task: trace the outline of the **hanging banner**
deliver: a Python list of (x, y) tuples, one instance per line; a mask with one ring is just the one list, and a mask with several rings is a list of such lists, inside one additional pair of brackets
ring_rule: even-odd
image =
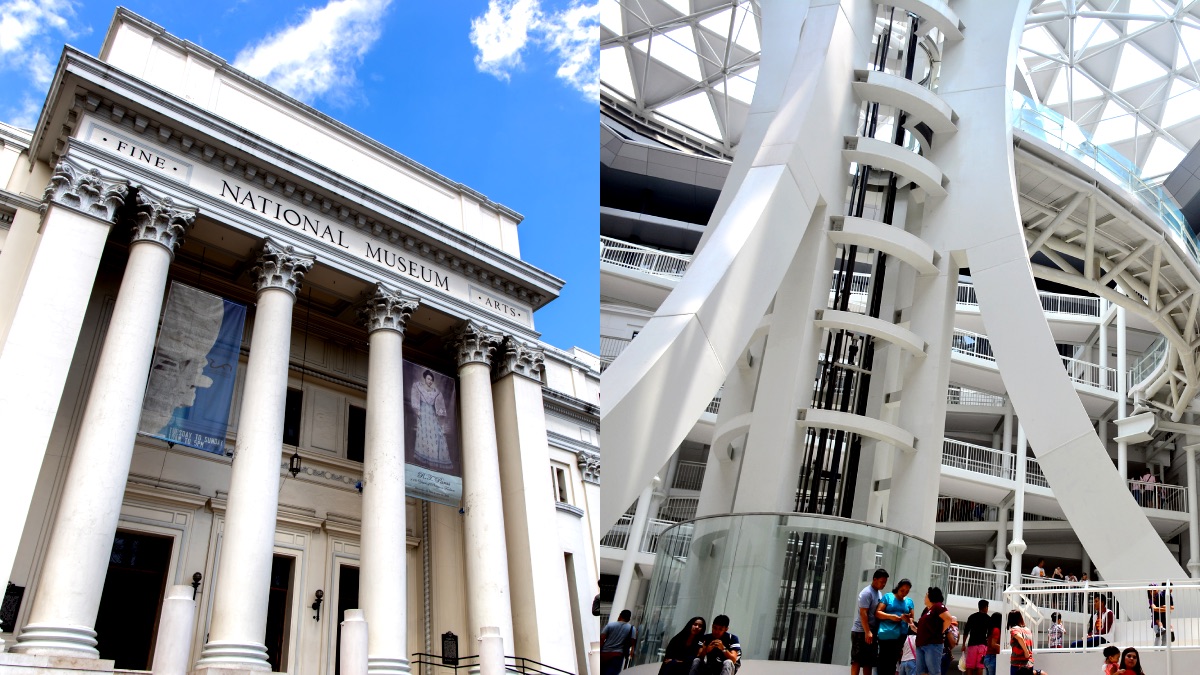
[(245, 306), (179, 283), (172, 283), (147, 383), (138, 433), (207, 452), (224, 455), (226, 434), (237, 373), (246, 312)]
[(458, 507), (462, 496), (462, 461), (456, 393), (456, 382), (453, 378), (406, 360), (403, 362), (405, 423), (406, 491), (408, 496)]

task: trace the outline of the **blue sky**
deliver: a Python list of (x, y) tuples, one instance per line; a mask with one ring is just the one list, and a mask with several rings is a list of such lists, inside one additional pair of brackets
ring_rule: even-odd
[[(254, 0), (125, 0), (121, 4), (383, 143), (525, 215), (520, 232), (523, 259), (567, 281), (561, 296), (534, 316), (544, 340), (558, 347), (598, 350), (598, 279), (597, 254), (599, 182), (597, 82), (598, 18), (595, 0), (455, 0), (447, 3), (410, 0), (314, 0), (310, 3)], [(0, 104), (0, 120), (21, 126), (33, 125), (64, 43), (97, 55), (117, 3), (91, 0), (0, 0), (0, 86), (6, 94)]]

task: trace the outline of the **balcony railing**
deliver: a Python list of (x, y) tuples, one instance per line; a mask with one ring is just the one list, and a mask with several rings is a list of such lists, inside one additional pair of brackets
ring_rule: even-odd
[(683, 461), (678, 462), (672, 487), (677, 489), (696, 490), (700, 490), (703, 483), (706, 468), (706, 464), (701, 462)]
[(995, 449), (951, 439), (944, 439), (942, 458), (942, 465), (991, 476), (1006, 478), (1011, 480), (1015, 478), (1015, 473), (1010, 453)]
[(998, 507), (980, 502), (945, 496), (939, 496), (938, 501), (936, 522), (994, 522), (999, 520), (999, 511)]
[(623, 241), (608, 237), (600, 236), (600, 260), (627, 269), (635, 270), (670, 279), (680, 279), (689, 267), (692, 256), (664, 251)]
[(947, 590), (949, 594), (981, 599), (999, 599), (1008, 583), (1009, 573), (1000, 570), (956, 564), (950, 564)]
[(1084, 384), (1115, 392), (1117, 388), (1118, 376), (1115, 368), (1094, 364), (1068, 357), (1061, 357), (1062, 361), (1071, 380), (1077, 383)]
[(1129, 488), (1136, 501), (1144, 507), (1183, 513), (1188, 513), (1187, 491), (1186, 487), (1155, 482), (1146, 482), (1135, 480), (1129, 480)]
[(677, 524), (675, 521), (656, 519), (650, 519), (647, 522), (639, 550), (645, 553), (655, 553), (657, 548), (660, 535), (668, 528)]
[(995, 362), (995, 358), (992, 352), (989, 340), (986, 336), (963, 329), (955, 328), (952, 338), (952, 351), (963, 355)]
[(706, 412), (714, 415), (718, 414), (721, 405), (723, 389), (717, 392), (706, 408)]
[(634, 516), (631, 514), (625, 514), (620, 517), (617, 522), (602, 538), (600, 542), (601, 547), (613, 548), (623, 550), (627, 548), (629, 538)]
[[(1100, 298), (1096, 297), (1080, 296), (1039, 291), (1038, 295), (1044, 312), (1096, 317), (1100, 317)], [(978, 302), (973, 284), (959, 283), (956, 298), (956, 304), (964, 306), (977, 307)]]
[(600, 336), (600, 354), (602, 371), (616, 359), (632, 341), (631, 339), (607, 336)]
[(949, 385), (947, 392), (947, 405), (960, 405), (994, 407), (1003, 407), (1006, 401), (1003, 396), (969, 389), (956, 385)]
[(1165, 356), (1167, 345), (1165, 337), (1159, 336), (1151, 345), (1134, 363), (1130, 368), (1128, 378), (1128, 389), (1132, 388), (1146, 379)]
[(1049, 488), (1048, 482), (1036, 458), (1026, 456), (1026, 484)]

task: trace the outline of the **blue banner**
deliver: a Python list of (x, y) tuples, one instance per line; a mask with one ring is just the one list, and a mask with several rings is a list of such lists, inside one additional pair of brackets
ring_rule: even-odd
[(246, 312), (245, 306), (175, 282), (170, 291), (148, 380), (138, 433), (216, 454), (225, 454), (225, 440), (237, 373)]
[(456, 395), (456, 382), (454, 378), (405, 360), (403, 364), (406, 474), (406, 496), (459, 507), (462, 499), (462, 457), (459, 442), (459, 422)]

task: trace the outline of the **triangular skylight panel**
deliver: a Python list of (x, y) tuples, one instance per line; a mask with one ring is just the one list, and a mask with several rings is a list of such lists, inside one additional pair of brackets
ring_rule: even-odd
[(1119, 35), (1108, 22), (1100, 19), (1085, 17), (1080, 17), (1075, 20), (1075, 54), (1079, 54), (1092, 51), (1096, 48), (1115, 41), (1119, 39)]
[(701, 91), (685, 98), (660, 107), (656, 110), (660, 115), (670, 118), (692, 129), (713, 139), (720, 139), (722, 135), (710, 102), (706, 92)]
[(1129, 0), (1128, 14), (1146, 16), (1148, 20), (1128, 20), (1126, 27), (1126, 35), (1132, 34), (1161, 22), (1162, 19), (1169, 15), (1169, 10), (1165, 10), (1156, 0)]
[(660, 0), (665, 4), (673, 8), (682, 15), (687, 15), (691, 13), (691, 9), (689, 5), (689, 0)]
[(694, 38), (690, 27), (683, 27), (664, 33), (653, 34), (650, 39), (637, 42), (632, 46), (644, 52), (649, 48), (649, 56), (689, 78), (698, 80), (702, 78), (700, 66), (696, 52)]
[(761, 50), (755, 16), (748, 10), (747, 6), (740, 6), (736, 9), (733, 33), (734, 41), (740, 46), (752, 52), (757, 52)]
[(1121, 47), (1121, 55), (1112, 87), (1114, 91), (1121, 91), (1165, 76), (1168, 70), (1145, 54), (1138, 47), (1128, 43)]
[(623, 31), (621, 24), (621, 9), (618, 0), (599, 0), (600, 24), (619, 36)]
[(1171, 84), (1170, 97), (1166, 103), (1161, 123), (1162, 127), (1173, 126), (1200, 116), (1200, 91), (1180, 80), (1176, 80)]
[(758, 66), (753, 67), (735, 76), (732, 76), (727, 79), (727, 92), (729, 96), (745, 103), (751, 103), (759, 70)]
[(701, 20), (700, 25), (717, 34), (724, 36), (729, 34), (731, 25), (731, 18), (733, 14), (732, 7), (711, 15)]
[[(1096, 128), (1093, 140), (1099, 144), (1110, 144), (1132, 138), (1139, 130), (1136, 115), (1126, 110), (1113, 101), (1109, 101), (1103, 111), (1101, 119)], [(1142, 126), (1139, 131), (1146, 131), (1146, 127)]]
[(1021, 47), (1029, 49), (1049, 57), (1061, 58), (1060, 46), (1045, 27), (1039, 26), (1039, 27), (1026, 29), (1022, 36)]
[(635, 91), (625, 51), (622, 47), (601, 49), (599, 73), (601, 82), (606, 86), (618, 92), (633, 101), (636, 97)]
[[(1079, 101), (1098, 97), (1103, 95), (1103, 91), (1085, 75), (1077, 70), (1064, 68), (1057, 76), (1049, 94), (1046, 98), (1046, 103), (1053, 106), (1067, 103), (1072, 98), (1067, 95), (1070, 93), (1075, 101)], [(1071, 75), (1071, 92), (1068, 91), (1068, 75)]]
[[(1178, 69), (1195, 62), (1200, 61), (1200, 29), (1184, 25), (1178, 25), (1181, 42), (1180, 47), (1177, 52), (1176, 58), (1174, 66)], [(1188, 72), (1192, 77), (1196, 77), (1194, 73)]]
[(1158, 137), (1154, 141), (1148, 156), (1141, 171), (1143, 177), (1150, 178), (1169, 173), (1176, 168), (1185, 155), (1184, 151), (1174, 146), (1171, 142), (1164, 138)]

